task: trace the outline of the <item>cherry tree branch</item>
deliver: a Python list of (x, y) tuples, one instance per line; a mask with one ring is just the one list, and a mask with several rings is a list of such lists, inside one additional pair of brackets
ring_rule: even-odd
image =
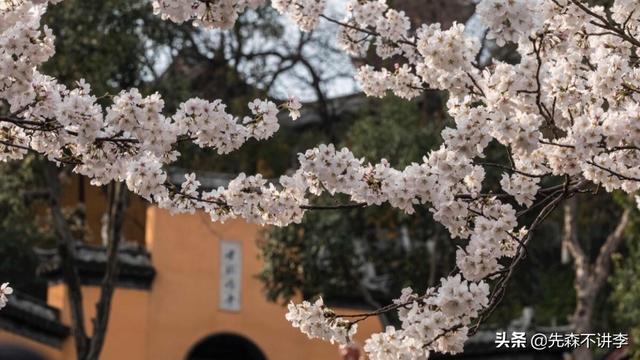
[(366, 206), (368, 204), (364, 203), (354, 203), (352, 204), (347, 204), (325, 205), (304, 205), (300, 206), (301, 209), (310, 210), (337, 210), (348, 209), (361, 208)]
[(569, 0), (584, 12), (598, 20), (600, 22), (594, 21), (590, 23), (601, 28), (612, 32), (622, 39), (637, 47), (640, 47), (640, 40), (636, 39), (629, 31), (627, 28), (628, 21), (631, 19), (632, 14), (631, 13), (623, 25), (618, 24), (612, 19), (603, 16), (598, 14), (593, 11), (586, 5), (580, 0)]
[(560, 204), (566, 198), (572, 196), (574, 192), (581, 188), (586, 182), (581, 182), (572, 187), (568, 186), (568, 180), (566, 189), (559, 193), (554, 195), (554, 198), (543, 208), (529, 227), (528, 232), (519, 244), (516, 254), (509, 265), (501, 275), (494, 286), (493, 292), (486, 310), (479, 317), (475, 326), (471, 332), (472, 334), (477, 331), (481, 323), (493, 313), (503, 298), (510, 280), (519, 264), (524, 258), (526, 253), (525, 248), (530, 240), (533, 233), (538, 226), (543, 223), (546, 219)]

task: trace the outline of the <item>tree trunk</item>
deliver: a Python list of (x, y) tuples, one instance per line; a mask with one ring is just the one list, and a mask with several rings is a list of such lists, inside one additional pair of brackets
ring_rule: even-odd
[[(574, 272), (574, 286), (576, 293), (576, 307), (571, 318), (572, 331), (577, 334), (586, 334), (592, 332), (592, 318), (597, 297), (599, 293), (604, 286), (610, 273), (611, 256), (623, 242), (625, 230), (629, 222), (630, 210), (626, 208), (619, 219), (617, 226), (609, 235), (598, 251), (597, 259), (592, 264), (582, 248), (578, 238), (577, 215), (577, 207), (576, 198), (571, 198), (565, 203), (564, 212), (564, 221), (562, 241), (562, 248), (573, 258)], [(573, 351), (572, 355), (574, 360), (593, 360), (592, 346), (588, 347), (583, 345)]]
[[(571, 320), (573, 332), (577, 334), (587, 334), (592, 332), (592, 318), (596, 299), (599, 289), (596, 289), (583, 282), (576, 281), (575, 285), (577, 294), (576, 299), (576, 307)], [(592, 347), (581, 346), (573, 351), (573, 356), (574, 360), (592, 360), (593, 356)]]

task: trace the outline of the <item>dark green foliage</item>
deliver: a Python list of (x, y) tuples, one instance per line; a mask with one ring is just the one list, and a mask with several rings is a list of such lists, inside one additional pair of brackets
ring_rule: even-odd
[(31, 207), (27, 206), (27, 200), (30, 192), (37, 187), (37, 174), (34, 170), (35, 166), (35, 161), (33, 157), (28, 157), (20, 162), (0, 163), (0, 176), (2, 180), (0, 184), (0, 257), (0, 279), (11, 282), (12, 286), (22, 291), (41, 297), (45, 295), (46, 284), (35, 276), (37, 264), (37, 258), (32, 250), (32, 246), (48, 244), (51, 240), (51, 234), (44, 233), (39, 229), (37, 221), (38, 213)]
[[(445, 255), (452, 249), (442, 235), (444, 230), (431, 222), (430, 215), (421, 210), (410, 219), (385, 206), (378, 208), (340, 212), (310, 212), (301, 225), (270, 229), (260, 244), (266, 265), (261, 275), (266, 285), (268, 297), (273, 300), (290, 298), (299, 290), (309, 297), (322, 294), (334, 299), (364, 303), (362, 291), (363, 281), (371, 285), (371, 291), (376, 299), (387, 301), (405, 286), (410, 286), (423, 291), (429, 283), (430, 271), (429, 261), (431, 255), (427, 240), (438, 241), (440, 248), (447, 244), (448, 250), (439, 249), (442, 253), (438, 270), (441, 274), (453, 260)], [(402, 240), (403, 226), (407, 231), (405, 241)]]
[[(422, 291), (452, 266), (453, 243), (448, 239), (445, 230), (431, 219), (431, 215), (425, 207), (418, 207), (416, 214), (409, 216), (388, 206), (341, 211), (309, 211), (301, 224), (268, 230), (259, 244), (266, 264), (260, 277), (264, 281), (268, 297), (273, 300), (286, 300), (299, 291), (309, 297), (324, 295), (330, 299), (353, 302), (371, 306), (376, 302), (387, 302), (407, 285)], [(341, 144), (349, 147), (356, 155), (372, 162), (385, 158), (398, 168), (421, 160), (422, 156), (437, 143), (444, 120), (422, 117), (417, 103), (411, 103), (392, 98), (382, 100), (367, 100), (363, 112), (344, 133)], [(323, 197), (317, 200), (317, 204), (347, 203), (348, 199)], [(433, 253), (429, 249), (434, 246), (438, 256), (438, 264), (432, 262)]]
[(358, 157), (363, 157), (368, 161), (374, 163), (385, 157), (397, 168), (401, 168), (413, 162), (421, 162), (423, 155), (440, 141), (440, 132), (443, 127), (443, 119), (426, 118), (421, 116), (420, 109), (417, 103), (403, 101), (394, 97), (380, 101), (370, 99), (362, 114), (353, 124), (344, 137), (343, 143)]

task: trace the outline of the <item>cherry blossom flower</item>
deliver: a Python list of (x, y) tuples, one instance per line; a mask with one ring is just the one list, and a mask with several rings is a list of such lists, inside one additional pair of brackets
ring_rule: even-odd
[(8, 295), (10, 295), (13, 293), (13, 289), (10, 287), (8, 282), (6, 282), (1, 285), (0, 286), (0, 309), (4, 307), (5, 307), (9, 300)]

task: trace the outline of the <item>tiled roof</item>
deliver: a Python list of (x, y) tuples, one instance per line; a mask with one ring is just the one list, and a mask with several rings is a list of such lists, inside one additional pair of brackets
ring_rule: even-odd
[[(151, 256), (143, 247), (136, 243), (126, 242), (121, 244), (118, 254), (119, 266), (119, 275), (117, 285), (123, 287), (149, 289), (156, 272), (151, 262)], [(76, 263), (82, 283), (86, 285), (97, 285), (101, 283), (104, 274), (107, 257), (105, 247), (85, 244), (77, 241), (76, 248)], [(61, 260), (57, 250), (46, 250), (38, 249), (37, 252), (42, 261), (38, 269), (38, 274), (48, 280), (56, 282), (62, 281)]]
[(60, 347), (64, 339), (70, 334), (70, 328), (60, 322), (60, 317), (59, 310), (50, 306), (43, 301), (19, 292), (15, 291), (11, 296), (7, 306), (0, 311), (0, 328), (5, 330), (31, 339), (53, 347)]

